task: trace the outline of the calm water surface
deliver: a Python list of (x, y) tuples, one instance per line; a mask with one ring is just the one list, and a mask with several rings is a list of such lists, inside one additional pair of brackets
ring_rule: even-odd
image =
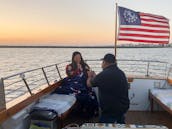
[[(48, 65), (63, 62), (61, 61), (71, 60), (71, 58), (72, 52), (76, 51), (80, 51), (82, 54), (84, 59), (99, 59), (103, 57), (106, 53), (114, 53), (114, 49), (112, 48), (105, 49), (95, 48), (76, 48), (78, 49), (72, 48), (0, 48), (0, 77), (4, 77), (13, 74), (27, 70), (45, 66)], [(121, 48), (117, 49), (117, 58), (120, 59), (136, 59), (149, 60), (153, 60), (166, 61), (172, 63), (172, 48)]]

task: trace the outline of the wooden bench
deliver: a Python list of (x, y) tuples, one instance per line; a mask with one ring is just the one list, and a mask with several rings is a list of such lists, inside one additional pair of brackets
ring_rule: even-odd
[(149, 96), (151, 103), (151, 109), (152, 113), (154, 109), (154, 101), (159, 104), (162, 108), (171, 114), (172, 114), (172, 89), (154, 89), (156, 88), (152, 89), (149, 91)]
[[(3, 109), (5, 110), (0, 111), (0, 124), (4, 122), (4, 121), (8, 119), (17, 113), (25, 108), (29, 105), (32, 104), (32, 103), (37, 101), (44, 96), (49, 94), (53, 91), (58, 87), (61, 85), (61, 81), (60, 81), (56, 83), (53, 83), (55, 84), (49, 86), (35, 94), (33, 94), (33, 95), (26, 98), (22, 101), (9, 107), (10, 108)], [(58, 116), (58, 117), (61, 121), (62, 124), (62, 120), (65, 119), (75, 105), (74, 103), (73, 105)]]
[(55, 94), (51, 94), (43, 98), (37, 103), (34, 105), (32, 110), (35, 110), (39, 112), (39, 110), (41, 111), (43, 110), (48, 111), (46, 110), (52, 111), (57, 113), (57, 117), (60, 121), (61, 127), (63, 127), (63, 121), (67, 116), (68, 114), (72, 109), (76, 103), (76, 99), (75, 96), (71, 95), (57, 94), (53, 93)]

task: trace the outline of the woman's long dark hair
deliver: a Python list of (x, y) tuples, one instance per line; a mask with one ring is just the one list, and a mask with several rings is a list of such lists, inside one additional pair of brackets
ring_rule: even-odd
[(89, 69), (89, 67), (84, 61), (80, 52), (76, 51), (74, 53), (73, 51), (72, 58), (72, 63), (71, 63), (73, 70), (76, 70), (77, 69), (77, 65), (75, 61), (74, 62), (74, 57), (79, 54), (81, 58), (81, 62), (80, 63), (84, 71), (87, 69), (85, 69), (86, 65)]

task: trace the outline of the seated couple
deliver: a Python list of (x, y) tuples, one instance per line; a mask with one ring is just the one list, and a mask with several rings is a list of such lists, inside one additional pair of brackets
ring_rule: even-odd
[(84, 61), (82, 57), (81, 53), (76, 51), (76, 52), (73, 53), (72, 58), (72, 63), (67, 65), (66, 67), (66, 71), (67, 77), (63, 79), (61, 87), (57, 89), (56, 90), (55, 92), (59, 94), (72, 94), (76, 96), (77, 102), (77, 106), (76, 108), (77, 114), (81, 115), (88, 118), (93, 116), (98, 115), (98, 105), (97, 98), (93, 89), (92, 88), (87, 86), (87, 80), (88, 76), (87, 72), (91, 69), (90, 68)]
[(100, 104), (99, 102), (99, 104), (101, 111), (99, 122), (106, 123), (117, 123), (124, 124), (125, 122), (125, 115), (127, 111), (129, 108), (130, 100), (129, 102), (128, 91), (128, 84), (127, 79), (124, 72), (117, 66), (115, 56), (112, 54), (106, 54), (102, 60), (102, 67), (103, 71), (96, 75), (95, 74), (95, 73), (91, 71), (90, 70), (89, 66), (84, 62), (82, 57), (80, 53), (78, 52), (74, 52), (72, 58), (72, 63), (68, 65), (67, 64), (66, 71), (68, 77), (64, 79), (64, 84), (63, 82), (62, 87), (65, 87), (61, 91), (62, 93), (66, 87), (67, 92), (68, 91), (70, 95), (70, 93), (75, 94), (79, 104), (80, 104), (80, 111), (89, 115), (94, 114), (95, 111), (98, 111), (98, 104), (97, 99), (95, 93), (92, 89), (92, 87), (98, 87)]

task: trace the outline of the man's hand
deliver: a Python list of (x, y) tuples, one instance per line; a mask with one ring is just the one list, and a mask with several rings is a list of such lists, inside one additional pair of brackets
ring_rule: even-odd
[(96, 75), (94, 71), (87, 71), (88, 77), (89, 78), (94, 78)]
[(91, 81), (96, 75), (94, 71), (87, 71), (88, 77), (87, 82), (87, 86), (91, 87), (89, 86), (91, 86)]

